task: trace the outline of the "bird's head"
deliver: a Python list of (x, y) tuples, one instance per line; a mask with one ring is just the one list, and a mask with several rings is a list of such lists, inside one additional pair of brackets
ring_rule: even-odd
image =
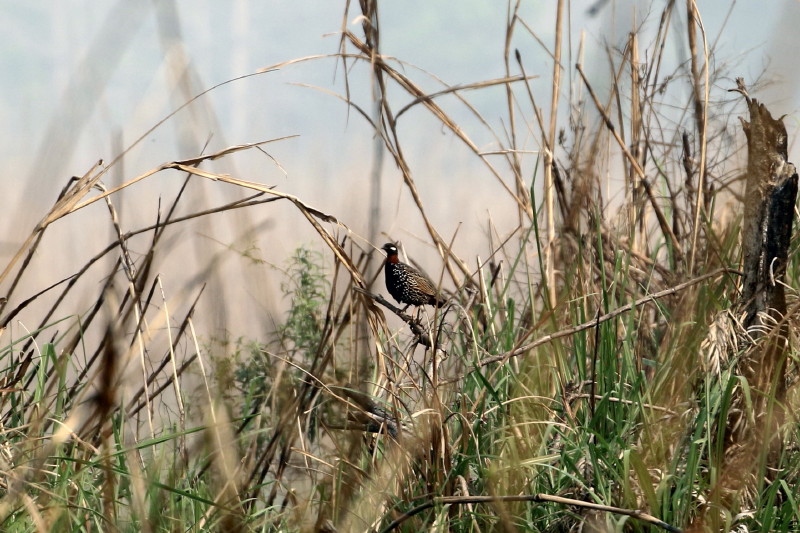
[(387, 260), (392, 263), (396, 263), (399, 261), (398, 256), (398, 250), (396, 246), (392, 243), (385, 243), (381, 249), (386, 252), (387, 256)]

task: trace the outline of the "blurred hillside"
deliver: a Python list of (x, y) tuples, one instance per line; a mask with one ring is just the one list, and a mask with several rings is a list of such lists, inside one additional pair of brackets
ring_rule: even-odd
[[(8, 29), (0, 38), (0, 120), (4, 124), (0, 155), (4, 162), (0, 254), (7, 261), (71, 176), (84, 174), (101, 158), (107, 165), (167, 115), (212, 86), (290, 60), (338, 53), (342, 26), (361, 34), (356, 10), (343, 14), (344, 4), (327, 1), (305, 2), (94, 2), (85, 0), (70, 2), (4, 2), (0, 7)], [(226, 84), (199, 98), (143, 138), (102, 181), (113, 187), (170, 160), (212, 152), (230, 145), (290, 136), (296, 137), (266, 146), (269, 156), (252, 151), (208, 166), (216, 171), (275, 186), (328, 213), (347, 214), (344, 224), (366, 239), (370, 175), (374, 160), (373, 132), (363, 118), (340, 99), (347, 93), (368, 114), (372, 112), (372, 79), (368, 66), (348, 64), (348, 85), (341, 60), (319, 57)], [(381, 51), (404, 62), (405, 74), (428, 93), (456, 85), (504, 77), (504, 39), (508, 10), (505, 4), (471, 0), (457, 3), (420, 1), (381, 4)], [(398, 122), (405, 158), (411, 162), (424, 203), (436, 226), (448, 237), (458, 232), (454, 248), (466, 258), (486, 252), (489, 219), (500, 237), (519, 223), (509, 195), (472, 153), (419, 104)], [(258, 300), (231, 312), (240, 326), (255, 315), (283, 308), (274, 269), (242, 259), (241, 250), (258, 248), (258, 259), (279, 267), (296, 246), (313, 238), (291, 209), (271, 205), (177, 229), (170, 241), (177, 264), (164, 249), (163, 271), (188, 268), (200, 274), (213, 257), (227, 265), (211, 290), (224, 290), (238, 301)], [(757, 95), (791, 117), (785, 121), (794, 140), (797, 94), (790, 50), (797, 46), (795, 32), (784, 30), (800, 16), (800, 5), (788, 2), (734, 4), (728, 12), (714, 3), (702, 8), (709, 47), (732, 62), (731, 76), (742, 75), (752, 84), (761, 77), (772, 82)], [(579, 52), (598, 92), (609, 86), (608, 52), (619, 47), (632, 27), (642, 25), (642, 36), (656, 30), (658, 5), (596, 2), (592, 11), (577, 7), (570, 14), (566, 65), (576, 63)], [(482, 151), (490, 152), (507, 136), (505, 88), (495, 87), (461, 93), (482, 119), (451, 94), (437, 100)], [(549, 103), (552, 74), (548, 55), (538, 41), (551, 46), (554, 14), (550, 3), (522, 4), (519, 25), (509, 46), (520, 50), (538, 104)], [(87, 250), (103, 248), (113, 237), (110, 230), (92, 231), (78, 215), (49, 228), (45, 244), (58, 252), (64, 261), (33, 264), (25, 282), (35, 291), (76, 271), (70, 257), (84, 258)], [(438, 256), (414, 237), (422, 232), (421, 222), (393, 163), (387, 156), (382, 163), (382, 231), (393, 238), (406, 240), (426, 268), (439, 268)], [(124, 230), (154, 223), (160, 203), (175, 197), (183, 177), (164, 173), (114, 197)], [(239, 191), (195, 180), (187, 192), (195, 209), (232, 201)], [(532, 176), (541, 146), (533, 131), (520, 139), (524, 174)], [(663, 72), (685, 73), (687, 49), (677, 44), (685, 40), (671, 39)], [(396, 110), (410, 102), (409, 96), (391, 91), (387, 96)], [(732, 79), (715, 81), (711, 99), (733, 86)], [(572, 78), (563, 84), (563, 109), (576, 85)], [(616, 178), (611, 177), (608, 186), (613, 199)]]

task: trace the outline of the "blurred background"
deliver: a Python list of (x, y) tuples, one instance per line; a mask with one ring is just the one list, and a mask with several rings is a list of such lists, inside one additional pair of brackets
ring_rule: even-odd
[[(425, 235), (419, 213), (390, 156), (377, 152), (373, 130), (359, 110), (373, 116), (373, 80), (370, 65), (338, 59), (343, 28), (364, 38), (357, 4), (327, 0), (251, 2), (245, 0), (20, 2), (5, 0), (0, 4), (5, 30), (0, 35), (0, 157), (3, 161), (0, 232), (0, 253), (6, 265), (72, 177), (87, 174), (99, 160), (113, 166), (103, 180), (107, 187), (119, 185), (169, 161), (211, 153), (231, 145), (292, 137), (206, 164), (202, 167), (274, 187), (340, 219), (339, 238), (349, 235), (369, 249), (370, 176), (379, 171), (381, 187), (377, 247), (390, 238), (402, 240), (408, 253), (431, 273), (441, 271), (441, 259)], [(287, 303), (280, 287), (287, 259), (300, 244), (328, 253), (299, 212), (286, 202), (276, 202), (174, 226), (160, 247), (158, 265), (168, 297), (182, 301), (207, 284), (198, 317), (207, 335), (263, 335)], [(397, 60), (394, 65), (425, 92), (520, 74), (512, 50), (519, 49), (537, 105), (549, 110), (555, 18), (553, 2), (521, 2), (520, 20), (509, 45), (512, 60), (507, 73), (504, 60), (510, 6), (494, 1), (409, 0), (380, 3), (381, 53)], [(398, 118), (397, 134), (431, 222), (469, 265), (521, 224), (514, 202), (502, 184), (467, 146), (418, 104)], [(711, 100), (733, 99), (727, 92), (742, 75), (754, 95), (785, 118), (790, 137), (790, 160), (795, 161), (798, 98), (796, 58), (800, 2), (786, 0), (767, 2), (698, 2), (708, 46), (715, 53), (713, 69), (730, 75), (712, 79)], [(602, 100), (612, 74), (609, 59), (635, 27), (645, 35), (656, 32), (663, 2), (574, 2), (565, 22), (571, 57), (563, 57), (562, 105), (564, 122), (581, 84), (573, 68), (579, 60)], [(106, 206), (100, 201), (50, 227), (14, 298), (20, 300), (74, 273), (115, 238)], [(500, 85), (441, 96), (436, 100), (483, 153), (492, 152), (508, 136), (506, 88)], [(165, 170), (113, 195), (123, 233), (153, 224), (175, 199), (185, 176)], [(540, 136), (523, 86), (518, 86), (517, 132), (525, 178), (541, 199), (537, 167)], [(219, 206), (244, 196), (243, 190), (193, 177), (177, 212), (185, 214)], [(684, 20), (671, 21), (680, 38), (669, 39), (663, 76), (686, 74), (688, 51)], [(387, 96), (395, 113), (413, 101), (407, 94), (390, 87)], [(79, 314), (95, 298), (96, 286), (90, 296), (63, 305)], [(744, 137), (734, 119), (711, 127), (727, 128), (741, 145)], [(666, 93), (664, 101), (684, 102), (686, 94)], [(608, 175), (608, 193), (613, 203), (615, 175)], [(730, 116), (741, 116), (745, 107), (740, 102)], [(26, 327), (24, 312), (15, 327)], [(509, 172), (504, 186), (514, 187)]]

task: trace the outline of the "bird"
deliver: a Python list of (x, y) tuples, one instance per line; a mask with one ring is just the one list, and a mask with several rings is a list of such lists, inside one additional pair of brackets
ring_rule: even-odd
[(381, 248), (386, 252), (387, 256), (384, 270), (386, 287), (391, 296), (399, 303), (406, 304), (401, 312), (405, 311), (411, 305), (417, 306), (430, 305), (441, 307), (445, 305), (446, 301), (437, 290), (434, 284), (415, 268), (407, 264), (400, 262), (397, 247), (392, 243), (387, 243)]

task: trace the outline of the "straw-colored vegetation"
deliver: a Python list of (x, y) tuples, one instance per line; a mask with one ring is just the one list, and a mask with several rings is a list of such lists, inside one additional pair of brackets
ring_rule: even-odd
[[(0, 528), (4, 531), (584, 531), (796, 531), (800, 529), (796, 341), (790, 334), (789, 363), (766, 389), (753, 386), (737, 362), (770, 341), (772, 329), (744, 345), (739, 300), (741, 199), (747, 151), (737, 118), (748, 112), (734, 84), (710, 69), (712, 52), (694, 4), (665, 3), (652, 42), (640, 42), (635, 27), (621, 48), (608, 51), (611, 90), (597, 91), (582, 64), (570, 65), (565, 46), (565, 2), (558, 2), (554, 42), (544, 43), (552, 59), (552, 91), (534, 95), (524, 56), (507, 46), (504, 78), (428, 94), (419, 89), (422, 74), (381, 53), (378, 2), (364, 0), (359, 4), (361, 26), (343, 25), (338, 62), (349, 76), (356, 65), (369, 67), (378, 105), (340, 95), (353, 120), (369, 120), (387, 158), (400, 172), (427, 230), (425, 241), (404, 242), (407, 259), (438, 254), (442, 269), (427, 273), (451, 298), (443, 309), (424, 308), (411, 329), (377, 296), (384, 293), (379, 247), (391, 237), (375, 226), (370, 240), (349, 229), (347, 213), (322, 213), (295, 196), (215, 170), (215, 160), (236, 158), (256, 144), (164, 164), (109, 191), (100, 184), (112, 165), (99, 166), (68, 185), (3, 270), (2, 327), (33, 302), (46, 303), (37, 328), (27, 333), (5, 329), (2, 353), (2, 445), (0, 457)], [(290, 306), (267, 338), (222, 341), (194, 326), (193, 311), (171, 316), (173, 294), (165, 294), (153, 262), (170, 230), (194, 217), (216, 217), (219, 212), (277, 205), (272, 201), (292, 204), (292, 225), (309, 225), (319, 239), (286, 258), (283, 288)], [(400, 123), (406, 109), (390, 106), (389, 90), (428, 112), (470, 150), (503, 192), (485, 201), (517, 214), (518, 228), (505, 234), (492, 229), (479, 256), (460, 257), (430, 219), (409, 162), (404, 157)], [(48, 228), (95, 202), (104, 202), (117, 237), (98, 257), (85, 257), (85, 267), (40, 294), (20, 294), (17, 287), (32, 260), (58, 261), (37, 245)], [(133, 183), (157, 179), (168, 170), (242, 190), (240, 202), (198, 207), (189, 217), (174, 214), (182, 198), (164, 199), (160, 219), (144, 229), (120, 227), (114, 201)], [(489, 154), (439, 104), (470, 105), (469, 94), (497, 86), (504, 89), (508, 110)], [(792, 240), (786, 277), (788, 308), (782, 319), (792, 329), (800, 317), (794, 290), (800, 277), (797, 243)], [(87, 273), (100, 281), (87, 309), (65, 310), (61, 302)], [(662, 72), (662, 55), (672, 39), (686, 39), (690, 57), (676, 72)], [(510, 3), (507, 34), (532, 31)], [(776, 424), (761, 424), (756, 408), (783, 413)], [(129, 240), (145, 234), (150, 248), (130, 253)], [(123, 380), (136, 391), (122, 400), (118, 391)], [(181, 298), (203, 299), (202, 291)]]

